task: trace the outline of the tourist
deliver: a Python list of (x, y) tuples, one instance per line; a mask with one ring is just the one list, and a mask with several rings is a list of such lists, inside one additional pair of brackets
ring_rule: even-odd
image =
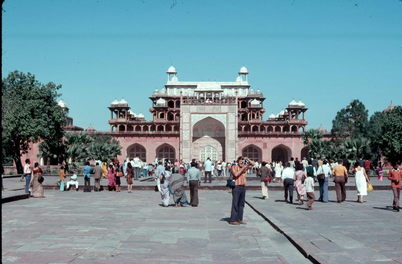
[(357, 162), (358, 162), (360, 167), (364, 168), (365, 166), (365, 162), (362, 157), (360, 157)]
[(39, 163), (37, 162), (35, 162), (34, 167), (32, 171), (32, 175), (31, 180), (29, 186), (31, 187), (32, 191), (31, 196), (35, 198), (44, 198), (44, 189), (42, 184), (44, 180), (43, 173), (42, 169), (39, 167)]
[(376, 171), (378, 178), (379, 181), (383, 181), (383, 169), (381, 163), (379, 163), (376, 168)]
[(336, 194), (337, 198), (337, 202), (340, 203), (346, 200), (346, 192), (345, 185), (347, 182), (348, 178), (348, 174), (347, 169), (343, 165), (343, 161), (339, 160), (337, 165), (333, 170)]
[(76, 173), (72, 173), (74, 174), (70, 177), (70, 179), (67, 183), (66, 187), (68, 191), (69, 191), (72, 185), (74, 185), (76, 189), (77, 192), (79, 189), (78, 177), (77, 177)]
[(116, 192), (120, 192), (122, 190), (120, 189), (121, 183), (121, 176), (122, 178), (124, 174), (123, 171), (123, 166), (120, 166), (119, 162), (116, 162), (115, 169), (116, 173), (115, 175), (116, 179), (115, 180), (116, 188)]
[(274, 168), (275, 172), (275, 182), (279, 182), (282, 183), (282, 177), (281, 179), (283, 168), (282, 163), (280, 160), (278, 163), (277, 161)]
[(91, 173), (93, 173), (93, 171), (91, 167), (89, 161), (85, 162), (85, 165), (83, 169), (84, 183), (84, 192), (91, 192), (90, 181)]
[(395, 162), (392, 163), (393, 169), (389, 171), (388, 178), (390, 181), (391, 179), (391, 186), (393, 193), (394, 198), (393, 199), (393, 210), (399, 212), (400, 208), (399, 207), (400, 194), (400, 190), (402, 187), (402, 173), (398, 166)]
[(295, 180), (294, 185), (295, 183), (295, 188), (297, 195), (297, 199), (299, 202), (299, 204), (303, 204), (304, 197), (306, 194), (306, 189), (304, 184), (305, 178), (306, 180), (305, 171), (302, 163), (298, 162), (300, 163), (295, 163), (296, 169), (295, 176)]
[(103, 162), (102, 165), (102, 177), (106, 179), (108, 176), (108, 166), (106, 162)]
[(159, 162), (158, 160), (158, 165), (156, 169), (156, 177), (158, 180), (165, 171), (165, 165), (164, 167), (163, 162), (161, 159)]
[(154, 177), (154, 165), (150, 163), (149, 165), (148, 163), (147, 171), (148, 171), (147, 173), (148, 177)]
[(223, 168), (222, 166), (222, 162), (219, 160), (217, 163), (216, 168), (218, 176), (219, 177), (221, 177)]
[(364, 163), (364, 168), (368, 177), (371, 175), (371, 167), (372, 165), (370, 160), (366, 159), (366, 161)]
[(177, 158), (174, 163), (174, 171), (172, 172), (177, 173), (179, 172), (179, 168), (180, 164)]
[(129, 163), (127, 164), (126, 175), (127, 189), (130, 194), (132, 192), (132, 188), (134, 173), (133, 167), (132, 167), (131, 163)]
[(311, 158), (311, 164), (315, 169), (316, 171), (318, 168), (318, 162), (315, 158)]
[(187, 198), (185, 191), (186, 180), (184, 176), (185, 172), (184, 167), (180, 167), (179, 169), (179, 173), (175, 173), (170, 176), (169, 183), (169, 187), (173, 196), (174, 204), (175, 202), (176, 207), (180, 207), (179, 206), (183, 207), (189, 204)]
[(243, 214), (245, 201), (246, 185), (247, 170), (254, 166), (254, 162), (249, 159), (250, 158), (240, 156), (237, 160), (237, 165), (231, 166), (231, 171), (233, 178), (235, 181), (235, 186), (232, 190), (232, 201), (231, 214), (229, 224), (234, 225), (247, 224), (243, 220)]
[(94, 170), (93, 169), (94, 174), (94, 191), (96, 192), (100, 191), (100, 182), (102, 175), (102, 168), (98, 165), (101, 165), (97, 161)]
[(224, 161), (222, 161), (221, 166), (222, 164), (222, 169), (223, 177), (227, 177), (227, 163)]
[(205, 173), (204, 183), (206, 183), (208, 178), (209, 183), (211, 183), (212, 179), (211, 181), (212, 167), (212, 163), (209, 157), (208, 157), (206, 161), (204, 163), (204, 175)]
[(134, 179), (137, 180), (139, 179), (141, 171), (140, 172), (142, 163), (139, 157), (137, 155), (132, 161), (132, 166), (134, 169)]
[(310, 159), (309, 158), (307, 167), (305, 167), (305, 171), (307, 178), (308, 176), (313, 177), (314, 180), (316, 180), (317, 173), (316, 169), (313, 164), (314, 159)]
[(290, 163), (290, 167), (294, 169), (295, 169), (295, 162), (293, 157), (291, 157), (289, 163)]
[(199, 203), (198, 194), (198, 186), (200, 185), (201, 179), (201, 172), (198, 168), (197, 169), (198, 165), (194, 159), (191, 163), (191, 167), (187, 172), (187, 180), (189, 184), (190, 194), (190, 205), (193, 207), (197, 207)]
[(59, 172), (59, 189), (60, 191), (64, 191), (65, 185), (65, 170), (64, 166), (61, 166)]
[(157, 186), (160, 193), (161, 194), (162, 204), (163, 207), (168, 207), (169, 205), (170, 196), (169, 185), (169, 181), (170, 175), (171, 175), (169, 171), (165, 171), (160, 174), (159, 178), (157, 178)]
[(32, 174), (32, 170), (30, 162), (30, 159), (26, 159), (25, 161), (24, 170), (23, 169), (25, 180), (25, 192), (26, 194), (30, 194), (30, 185)]
[(115, 179), (116, 174), (115, 170), (112, 163), (111, 165), (110, 163), (108, 171), (108, 190), (110, 191), (114, 191), (116, 190)]
[(319, 185), (319, 191), (320, 195), (318, 200), (325, 203), (328, 202), (328, 190), (329, 178), (332, 174), (332, 171), (330, 166), (329, 165), (327, 160), (324, 160), (322, 165), (318, 168), (317, 172), (317, 176)]
[(306, 168), (308, 166), (308, 162), (306, 158), (307, 157), (303, 157), (302, 163), (304, 168)]
[(359, 203), (363, 203), (364, 201), (363, 196), (367, 196), (367, 183), (370, 183), (370, 181), (366, 173), (365, 169), (360, 166), (359, 162), (356, 162), (355, 165), (355, 181), (357, 192), (357, 202)]
[(308, 200), (306, 204), (307, 206), (307, 210), (312, 210), (312, 204), (313, 204), (315, 199), (314, 188), (314, 183), (315, 181), (313, 177), (309, 175), (307, 175), (307, 177), (304, 182), (305, 188), (306, 188), (307, 198)]
[(267, 199), (269, 198), (268, 189), (268, 184), (271, 178), (271, 174), (270, 167), (269, 169), (266, 165), (268, 164), (264, 161), (262, 161), (261, 166), (258, 173), (256, 174), (259, 175), (261, 178), (261, 187), (262, 197), (263, 199)]
[[(288, 162), (287, 162), (283, 171), (282, 172), (282, 178), (281, 176), (284, 186), (284, 194), (285, 202), (288, 203), (292, 204), (293, 202), (293, 193), (294, 185), (295, 171), (294, 169), (290, 167), (290, 163)], [(289, 197), (289, 201), (288, 199)]]

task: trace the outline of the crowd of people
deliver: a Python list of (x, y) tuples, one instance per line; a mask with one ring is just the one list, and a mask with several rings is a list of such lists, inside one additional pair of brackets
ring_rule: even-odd
[[(353, 174), (357, 193), (357, 202), (362, 203), (371, 189), (370, 176), (373, 172), (377, 174), (379, 181), (383, 181), (383, 172), (381, 164), (374, 166), (370, 161), (361, 159), (352, 164), (346, 160), (340, 160), (336, 161), (304, 158), (300, 161), (296, 158), (292, 158), (287, 162), (277, 161), (272, 163), (253, 161), (246, 157), (240, 157), (235, 161), (231, 162), (219, 161), (213, 161), (208, 157), (203, 163), (194, 159), (189, 163), (178, 161), (172, 162), (166, 159), (147, 164), (141, 161), (138, 156), (132, 159), (127, 159), (122, 163), (116, 160), (110, 163), (95, 161), (94, 167), (87, 161), (82, 170), (84, 181), (83, 192), (91, 192), (91, 178), (94, 178), (93, 190), (97, 192), (105, 189), (101, 184), (101, 179), (107, 179), (107, 190), (111, 191), (120, 192), (123, 177), (127, 184), (127, 191), (132, 193), (134, 181), (146, 177), (156, 180), (155, 190), (161, 194), (162, 206), (169, 206), (171, 195), (175, 206), (198, 206), (198, 188), (202, 181), (211, 183), (213, 178), (221, 176), (229, 178), (228, 183), (232, 189), (232, 210), (230, 224), (242, 224), (242, 211), (244, 206), (246, 179), (248, 174), (253, 173), (260, 177), (262, 198), (269, 199), (268, 187), (270, 182), (277, 182), (283, 186), (285, 202), (294, 203), (293, 194), (296, 190), (296, 200), (300, 205), (306, 203), (306, 209), (311, 210), (315, 199), (314, 187), (318, 182), (319, 190), (319, 196), (317, 200), (324, 203), (328, 202), (328, 186), (331, 179), (335, 184), (336, 200), (339, 204), (346, 200), (346, 190), (345, 185), (349, 179), (349, 175)], [(44, 180), (42, 171), (37, 162), (32, 169), (29, 158), (24, 165), (25, 192), (30, 193), (32, 197), (44, 197), (44, 192), (42, 184)], [(402, 175), (400, 164), (393, 164), (393, 169), (389, 171), (388, 176), (394, 196), (393, 209), (399, 212), (399, 203)], [(65, 166), (60, 166), (59, 181), (60, 191), (69, 190), (73, 187), (77, 192), (79, 188), (77, 172), (73, 172), (67, 181)], [(187, 184), (190, 191), (190, 201), (188, 201), (185, 191)]]

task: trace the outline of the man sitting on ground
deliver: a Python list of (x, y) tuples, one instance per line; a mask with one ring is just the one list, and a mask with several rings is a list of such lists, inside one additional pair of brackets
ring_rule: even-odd
[(79, 184), (77, 178), (77, 176), (74, 172), (73, 176), (70, 177), (70, 181), (67, 182), (67, 190), (70, 190), (71, 185), (75, 185), (76, 189), (77, 192), (79, 189)]

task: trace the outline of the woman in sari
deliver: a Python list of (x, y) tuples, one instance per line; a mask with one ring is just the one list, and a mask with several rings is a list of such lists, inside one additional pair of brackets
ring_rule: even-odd
[(304, 180), (306, 179), (303, 166), (301, 163), (297, 163), (296, 165), (295, 180), (295, 187), (297, 195), (297, 198), (300, 204), (303, 204), (303, 200), (305, 195), (306, 195), (306, 189), (304, 184)]
[[(44, 198), (44, 189), (42, 185), (43, 179), (42, 173), (43, 173), (42, 169), (39, 167), (39, 163), (37, 161), (34, 165), (34, 168), (32, 172), (33, 176), (31, 179), (30, 184), (31, 189), (32, 187), (32, 197), (39, 198)], [(42, 178), (42, 180), (39, 179)]]
[(133, 167), (130, 162), (127, 165), (126, 173), (127, 189), (127, 190), (130, 194), (133, 189), (133, 183), (134, 171)]
[(114, 191), (116, 190), (115, 179), (116, 173), (112, 164), (109, 165), (108, 174), (108, 190), (110, 191)]
[(171, 193), (173, 194), (173, 197), (176, 207), (182, 206), (182, 207), (187, 205), (189, 204), (187, 199), (186, 194), (184, 189), (186, 185), (186, 180), (184, 176), (185, 172), (184, 168), (179, 168), (182, 169), (178, 171), (182, 172), (177, 174), (172, 174), (169, 185)]

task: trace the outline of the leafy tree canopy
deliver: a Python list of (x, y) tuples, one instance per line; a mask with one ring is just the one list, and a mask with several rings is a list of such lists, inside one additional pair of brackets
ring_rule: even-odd
[(2, 125), (3, 129), (2, 134), (3, 152), (7, 155), (11, 155), (17, 166), (18, 173), (22, 173), (22, 164), (20, 158), (22, 154), (26, 153), (30, 142), (36, 142), (40, 139), (48, 139), (61, 138), (63, 135), (62, 127), (66, 119), (66, 113), (57, 103), (57, 99), (60, 95), (56, 92), (61, 88), (61, 85), (57, 85), (51, 82), (43, 84), (36, 80), (34, 75), (15, 71), (9, 74), (6, 78), (2, 80), (3, 91), (2, 102)]
[(383, 124), (381, 128), (381, 135), (379, 141), (379, 146), (383, 154), (388, 160), (392, 162), (396, 162), (402, 160), (402, 106), (397, 106), (392, 110), (388, 112), (384, 113), (385, 118), (384, 119)]
[(359, 137), (363, 135), (367, 132), (368, 122), (368, 111), (365, 107), (363, 103), (356, 99), (352, 101), (349, 105), (339, 111), (338, 112), (335, 118), (332, 122), (333, 124), (332, 133), (337, 137), (342, 137), (349, 136), (353, 138)]

